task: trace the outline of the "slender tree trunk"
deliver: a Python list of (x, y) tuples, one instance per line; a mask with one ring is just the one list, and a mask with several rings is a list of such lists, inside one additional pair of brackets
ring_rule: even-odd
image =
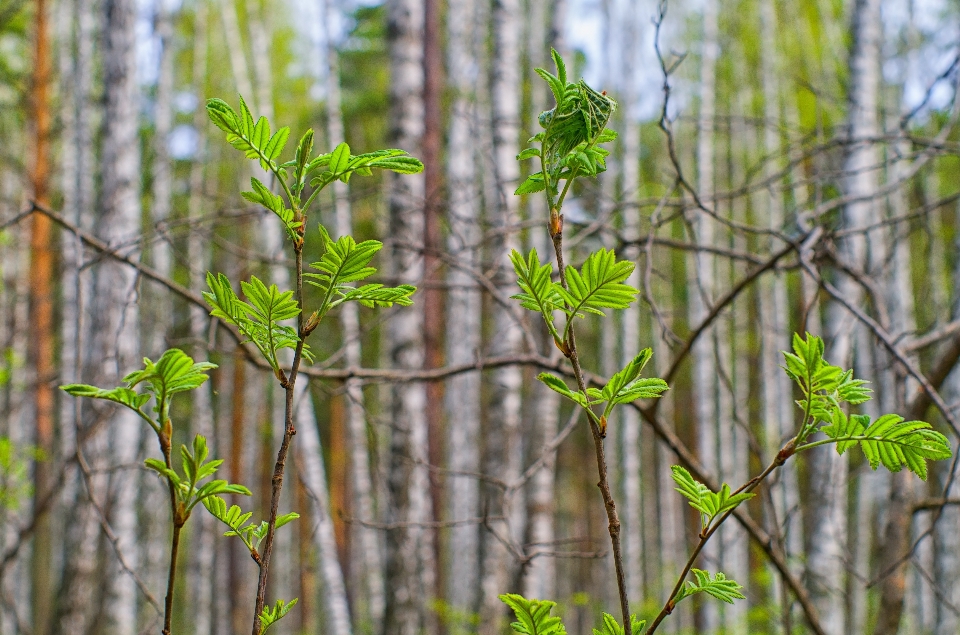
[[(63, 78), (70, 78), (70, 89), (64, 102), (64, 144), (62, 173), (64, 180), (64, 215), (79, 226), (89, 228), (92, 224), (94, 193), (94, 124), (96, 107), (93, 98), (93, 47), (97, 37), (98, 21), (90, 0), (79, 0), (75, 3), (76, 19), (72, 37), (66, 36), (62, 45), (68, 49), (61, 64)], [(86, 632), (95, 587), (91, 579), (96, 563), (96, 543), (99, 529), (91, 507), (85, 497), (79, 475), (74, 471), (67, 479), (61, 499), (66, 520), (64, 524), (64, 562), (57, 611), (54, 618), (55, 628), (63, 632)], [(81, 381), (86, 337), (89, 332), (88, 315), (84, 305), (90, 294), (90, 271), (82, 272), (83, 248), (78, 238), (64, 232), (64, 252), (69, 268), (63, 284), (64, 313), (72, 317), (62, 320), (61, 379), (64, 383)], [(80, 424), (81, 404), (79, 400), (61, 400), (61, 457), (65, 460), (73, 459), (79, 440), (75, 433)]]
[[(791, 381), (779, 368), (782, 358), (780, 350), (790, 350), (789, 308), (786, 275), (777, 271), (767, 274), (760, 282), (761, 352), (762, 388), (765, 446), (768, 456), (773, 456), (795, 432), (794, 408)], [(763, 151), (769, 158), (780, 155), (781, 104), (778, 77), (780, 61), (777, 48), (778, 19), (774, 0), (764, 0), (760, 7), (761, 30), (766, 54), (761, 59), (761, 78), (764, 101)], [(796, 461), (785, 464), (780, 470), (780, 479), (770, 486), (773, 505), (769, 512), (768, 531), (775, 536), (787, 557), (799, 556), (802, 551), (802, 524), (798, 513), (799, 489)], [(760, 196), (759, 209), (767, 209), (770, 229), (779, 231), (786, 223), (783, 194), (779, 187), (772, 186)], [(781, 605), (785, 596), (779, 575), (773, 573), (769, 596)], [(765, 178), (773, 179), (783, 163), (768, 159), (765, 164)], [(790, 606), (781, 606), (785, 633), (791, 629)], [(772, 240), (767, 249), (777, 249)]]
[[(520, 51), (521, 19), (519, 0), (496, 0), (493, 4), (492, 22), (493, 56), (491, 60), (491, 96), (494, 172), (496, 180), (495, 205), (497, 216), (495, 223), (504, 233), (490, 256), (496, 264), (497, 283), (508, 296), (515, 285), (508, 254), (521, 246), (512, 227), (519, 222), (519, 198), (512, 195), (519, 178), (519, 167), (515, 157), (518, 153), (520, 113)], [(486, 472), (499, 474), (509, 483), (519, 478), (522, 469), (523, 449), (521, 429), (523, 376), (520, 367), (505, 367), (493, 373), (491, 414), (486, 435)], [(511, 589), (517, 570), (512, 554), (489, 532), (485, 537), (481, 607), (481, 633), (489, 634), (502, 631), (505, 613), (498, 595)], [(496, 335), (491, 347), (493, 354), (509, 354), (521, 351), (523, 335), (511, 312), (498, 305), (494, 310), (494, 331)], [(493, 525), (508, 540), (518, 544), (524, 533), (525, 512), (521, 490), (514, 490), (503, 496), (502, 511), (506, 521)]]
[(312, 532), (318, 553), (324, 587), (324, 607), (329, 631), (335, 635), (350, 635), (352, 631), (343, 573), (338, 560), (333, 521), (331, 516), (328, 490), (314, 409), (304, 380), (297, 399), (299, 406), (296, 414), (298, 434), (297, 461), (301, 468), (301, 476), (314, 503), (311, 515), (316, 519), (316, 529)]
[[(637, 64), (641, 48), (639, 18), (634, 9), (629, 7), (619, 16), (622, 33), (622, 82), (621, 109), (623, 120), (622, 196), (623, 234), (627, 240), (639, 240), (641, 214), (638, 207), (640, 180), (640, 125), (632, 111), (638, 98), (637, 81)], [(639, 416), (635, 408), (620, 408), (621, 439), (623, 458), (624, 490), (623, 518), (624, 556), (629, 601), (639, 606), (644, 599), (643, 552), (643, 535), (644, 529), (642, 504), (641, 425)], [(631, 304), (622, 314), (622, 328), (619, 348), (621, 352), (620, 367), (624, 367), (641, 348), (640, 333), (640, 301)], [(637, 289), (642, 286), (639, 247), (632, 246), (619, 254), (621, 258), (635, 262), (637, 266), (625, 283)]]
[[(421, 524), (432, 518), (427, 467), (428, 451), (426, 388), (421, 382), (396, 385), (393, 390), (391, 432), (389, 459), (387, 521), (405, 523), (387, 532), (386, 581), (387, 595), (383, 628), (386, 635), (416, 635), (426, 628), (425, 611), (435, 594), (433, 573), (431, 532)], [(419, 154), (424, 122), (422, 37), (424, 13), (422, 0), (392, 0), (387, 3), (388, 46), (391, 63), (391, 144), (414, 154)], [(408, 245), (417, 245), (423, 238), (424, 182), (422, 178), (406, 176), (401, 179), (391, 176), (389, 180), (390, 235), (398, 242), (392, 249), (392, 272), (397, 279), (406, 282), (420, 282), (424, 272), (422, 252)], [(423, 314), (415, 309), (396, 313), (389, 326), (389, 350), (393, 366), (402, 369), (421, 369), (424, 363)]]
[[(831, 635), (842, 633), (845, 628), (844, 576), (847, 541), (847, 496), (848, 462), (831, 448), (817, 448), (811, 456), (814, 498), (810, 509), (814, 519), (808, 552), (808, 585), (825, 630)], [(880, 10), (879, 0), (857, 0), (853, 15), (853, 43), (850, 56), (850, 83), (848, 123), (850, 137), (853, 143), (845, 162), (845, 194), (852, 196), (868, 196), (876, 190), (878, 153), (867, 139), (878, 133), (877, 111), (879, 82)], [(833, 363), (847, 368), (852, 360), (855, 324), (853, 317), (835, 302), (828, 309), (827, 327), (830, 343), (827, 357)], [(862, 235), (852, 235), (841, 243), (839, 251), (848, 264), (861, 270), (867, 265), (866, 240)], [(846, 227), (861, 227), (877, 219), (873, 201), (863, 201), (846, 206), (842, 213)], [(856, 282), (844, 276), (840, 283), (840, 292), (857, 303), (862, 294)]]
[[(532, 477), (528, 494), (529, 538), (534, 550), (552, 550), (555, 538), (555, 476), (557, 451), (547, 451), (541, 469)], [(532, 456), (538, 456), (555, 437), (559, 429), (560, 403), (559, 395), (539, 382), (534, 382), (532, 393), (534, 402), (535, 429), (533, 433)], [(527, 9), (528, 19), (528, 69), (535, 67), (548, 68), (548, 25), (553, 11), (562, 11), (561, 2), (548, 7), (546, 0), (529, 0)], [(549, 555), (533, 559), (526, 568), (522, 591), (527, 598), (556, 598), (556, 560)], [(547, 254), (553, 246), (546, 229), (548, 215), (544, 199), (540, 196), (529, 196), (528, 201), (528, 219), (535, 222), (529, 233), (529, 247), (536, 248), (539, 254)], [(543, 82), (533, 79), (531, 86), (531, 111), (527, 116), (527, 131), (532, 133), (541, 130), (538, 119), (539, 113), (548, 108), (549, 92)], [(556, 349), (552, 339), (539, 321), (535, 321), (541, 349), (556, 356)]]
[[(698, 120), (697, 163), (699, 197), (715, 210), (714, 162), (715, 158), (714, 142), (716, 85), (716, 62), (719, 52), (718, 35), (717, 0), (706, 0), (704, 7), (699, 97), (700, 109)], [(699, 452), (701, 461), (706, 469), (715, 474), (719, 474), (717, 423), (718, 412), (717, 407), (718, 385), (715, 353), (716, 331), (711, 329), (696, 341), (693, 348), (696, 411), (699, 428)], [(693, 282), (690, 289), (690, 321), (692, 326), (699, 325), (708, 313), (713, 300), (715, 283), (714, 277), (715, 257), (699, 250), (694, 257)], [(691, 221), (697, 244), (710, 246), (715, 242), (713, 221), (700, 211)], [(714, 633), (720, 626), (719, 607), (714, 603), (703, 603), (700, 627), (704, 633)], [(704, 548), (703, 556), (706, 562), (720, 563), (719, 542), (712, 541)]]
[[(136, 9), (133, 0), (106, 0), (104, 75), (106, 101), (102, 168), (103, 174), (101, 213), (96, 225), (96, 233), (111, 245), (138, 236), (140, 227), (140, 168), (138, 123), (139, 99), (136, 77), (135, 25)], [(98, 304), (94, 357), (101, 360), (99, 378), (108, 385), (118, 385), (125, 374), (138, 365), (138, 322), (134, 271), (124, 264), (105, 260), (99, 265), (95, 294)], [(136, 568), (136, 491), (133, 479), (113, 478), (115, 496), (110, 520), (119, 539), (118, 545), (132, 566)], [(133, 579), (119, 571), (114, 563), (108, 583), (110, 602), (109, 618), (120, 635), (136, 632), (137, 592)], [(119, 409), (114, 417), (110, 439), (112, 459), (115, 464), (133, 464), (137, 458), (141, 423), (129, 410)]]
[[(346, 384), (347, 420), (351, 453), (351, 482), (355, 515), (364, 520), (374, 520), (375, 510), (371, 477), (367, 428), (362, 387), (358, 379), (348, 379)], [(352, 542), (353, 574), (362, 582), (363, 592), (354, 594), (355, 604), (364, 607), (355, 610), (355, 615), (373, 625), (381, 623), (384, 607), (384, 587), (381, 551), (377, 531), (369, 527), (357, 526), (358, 540)], [(327, 68), (326, 91), (327, 115), (327, 134), (331, 147), (344, 138), (340, 91), (340, 75), (338, 54), (332, 31), (328, 26), (325, 33)], [(345, 364), (349, 367), (360, 367), (362, 363), (358, 309), (356, 303), (346, 303), (340, 306), (340, 321), (345, 350)], [(347, 184), (338, 181), (333, 184), (335, 200), (336, 232), (339, 236), (352, 234), (352, 215)], [(335, 6), (328, 0), (323, 3), (324, 24), (334, 24)]]
[[(44, 215), (34, 214), (30, 240), (30, 324), (33, 335), (30, 339), (30, 356), (34, 372), (35, 387), (33, 393), (35, 428), (35, 445), (49, 459), (36, 462), (34, 472), (34, 508), (51, 491), (52, 483), (55, 402), (53, 383), (56, 374), (54, 363), (53, 287), (52, 282), (54, 258), (51, 220)], [(34, 45), (34, 68), (32, 82), (31, 124), (34, 137), (33, 158), (30, 177), (33, 199), (40, 205), (49, 206), (50, 172), (50, 139), (52, 119), (50, 92), (52, 61), (48, 7), (46, 0), (38, 0), (35, 6)], [(49, 629), (53, 606), (52, 561), (52, 525), (50, 513), (42, 513), (35, 526), (32, 553), (31, 574), (32, 624), (37, 635), (45, 635)]]
[[(480, 289), (474, 275), (481, 268), (479, 249), (482, 241), (480, 195), (475, 165), (478, 154), (475, 142), (479, 125), (475, 91), (479, 73), (479, 54), (480, 39), (475, 28), (477, 13), (475, 0), (450, 0), (447, 10), (448, 56), (448, 76), (454, 99), (449, 128), (447, 179), (449, 186), (448, 235), (447, 250), (459, 265), (448, 269), (446, 357), (448, 364), (468, 363), (480, 354), (482, 305)], [(456, 376), (448, 380), (445, 405), (447, 420), (447, 466), (454, 472), (475, 473), (480, 470), (481, 373), (477, 371)], [(453, 634), (467, 632), (471, 625), (465, 617), (477, 612), (479, 573), (479, 527), (475, 524), (453, 526), (450, 531), (446, 598), (454, 612)], [(451, 476), (448, 480), (448, 513), (451, 521), (479, 516), (479, 481), (474, 476)]]

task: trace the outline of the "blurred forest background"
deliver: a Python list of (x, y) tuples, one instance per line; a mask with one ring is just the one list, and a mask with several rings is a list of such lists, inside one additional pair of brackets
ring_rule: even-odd
[[(645, 618), (663, 602), (697, 537), (698, 519), (674, 490), (668, 466), (682, 463), (701, 479), (738, 486), (765, 466), (799, 421), (791, 385), (777, 366), (794, 330), (824, 335), (828, 359), (873, 382), (876, 398), (865, 409), (928, 419), (957, 446), (960, 342), (959, 2), (953, 0), (389, 0), (1, 0), (0, 34), (0, 634), (126, 634), (158, 632), (168, 545), (164, 486), (141, 462), (155, 451), (147, 428), (114, 409), (67, 398), (55, 386), (78, 381), (107, 386), (172, 345), (219, 364), (209, 383), (180, 403), (177, 444), (204, 432), (230, 480), (250, 486), (257, 511), (266, 505), (284, 405), (271, 375), (245, 358), (198, 297), (207, 270), (284, 282), (290, 270), (272, 216), (240, 199), (252, 170), (207, 121), (203, 102), (217, 95), (235, 105), (238, 92), (276, 127), (315, 128), (321, 149), (346, 140), (356, 152), (398, 146), (425, 161), (424, 175), (354, 180), (326, 197), (322, 221), (334, 234), (383, 239), (386, 278), (420, 287), (413, 309), (345, 310), (312, 341), (321, 363), (306, 368), (310, 383), (282, 508), (303, 516), (279, 533), (269, 597), (301, 598), (277, 633), (428, 635), (507, 632), (507, 613), (496, 594), (510, 591), (559, 601), (571, 633), (586, 634), (602, 608), (615, 613), (616, 587), (587, 424), (534, 379), (539, 370), (564, 367), (560, 353), (509, 296), (516, 292), (508, 250), (549, 245), (541, 198), (512, 196), (525, 171), (514, 159), (553, 101), (534, 71), (556, 47), (590, 83), (619, 100), (612, 126), (620, 132), (606, 172), (567, 203), (565, 240), (573, 263), (600, 245), (634, 261), (642, 302), (601, 325), (592, 318), (579, 330), (581, 357), (593, 373), (608, 377), (644, 346), (654, 347), (653, 371), (673, 387), (661, 401), (623, 412), (605, 440), (622, 521), (630, 599)], [(700, 562), (741, 582), (748, 599), (733, 606), (688, 602), (663, 625), (671, 633), (957, 634), (960, 630), (960, 487), (955, 461), (937, 462), (926, 484), (909, 473), (874, 472), (862, 461), (823, 447), (787, 464), (713, 541)], [(219, 635), (248, 629), (257, 567), (206, 513), (190, 523), (174, 632)], [(410, 249), (421, 255), (418, 279), (396, 279), (389, 263)], [(801, 610), (800, 597), (816, 608), (817, 626)]]

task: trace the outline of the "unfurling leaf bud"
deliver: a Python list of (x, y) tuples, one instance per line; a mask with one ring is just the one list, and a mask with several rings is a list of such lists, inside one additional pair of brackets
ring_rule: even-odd
[(563, 224), (563, 215), (559, 214), (556, 208), (551, 208), (550, 217), (550, 234), (552, 238), (562, 234)]
[(599, 422), (600, 435), (602, 439), (606, 437), (606, 432), (607, 422), (606, 415), (601, 415)]

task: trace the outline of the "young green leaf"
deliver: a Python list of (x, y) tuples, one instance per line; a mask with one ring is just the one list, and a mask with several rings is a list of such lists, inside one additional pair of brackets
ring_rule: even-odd
[(880, 417), (861, 433), (870, 440), (861, 440), (861, 447), (872, 468), (876, 469), (881, 463), (892, 472), (897, 472), (905, 466), (923, 480), (927, 478), (926, 460), (940, 460), (949, 458), (953, 455), (949, 443), (944, 435), (933, 430), (931, 424), (921, 421), (906, 421), (897, 414), (888, 414)]
[[(601, 627), (592, 629), (593, 635), (624, 635), (625, 630), (623, 626), (618, 622), (616, 618), (605, 612), (602, 615), (602, 620)], [(641, 635), (645, 626), (646, 622), (637, 618), (635, 614), (631, 614), (631, 632), (635, 635)]]
[(588, 406), (586, 397), (580, 392), (569, 389), (565, 383), (559, 378), (549, 373), (544, 372), (539, 374), (537, 378), (549, 388), (573, 401), (581, 406), (585, 408)]
[(523, 635), (565, 635), (566, 633), (564, 625), (559, 617), (551, 615), (551, 611), (556, 606), (555, 602), (543, 600), (529, 600), (518, 594), (504, 594), (499, 596), (500, 600), (506, 604), (514, 612), (517, 621), (511, 624), (512, 630)]
[(527, 177), (521, 185), (515, 190), (514, 194), (519, 195), (535, 193), (543, 191), (545, 188), (545, 183), (542, 172), (537, 172)]
[(717, 572), (712, 579), (707, 571), (694, 568), (690, 570), (695, 579), (688, 580), (674, 599), (674, 605), (688, 597), (702, 592), (726, 603), (733, 604), (736, 599), (747, 599), (740, 591), (743, 587), (731, 579), (727, 579), (722, 572)]
[(646, 364), (652, 356), (652, 349), (646, 348), (639, 352), (625, 368), (615, 374), (607, 383), (599, 393), (600, 398), (609, 403), (608, 410), (612, 409), (613, 405), (627, 403), (640, 399), (660, 397), (662, 393), (669, 388), (664, 380), (657, 378), (641, 378), (640, 374)]
[(299, 599), (295, 598), (288, 603), (285, 603), (284, 600), (278, 599), (274, 607), (265, 606), (259, 616), (261, 626), (260, 635), (264, 635), (268, 628), (286, 615), (297, 603)]
[(511, 298), (520, 300), (522, 307), (532, 311), (540, 312), (548, 327), (555, 338), (560, 338), (553, 327), (554, 319), (553, 312), (562, 306), (563, 300), (558, 290), (560, 287), (552, 281), (552, 266), (549, 262), (541, 265), (536, 249), (532, 249), (525, 260), (517, 250), (512, 250), (510, 258), (518, 278), (518, 284), (523, 292), (515, 295)]
[(584, 317), (584, 313), (603, 315), (603, 308), (623, 309), (629, 306), (639, 290), (623, 283), (633, 271), (635, 264), (626, 260), (617, 261), (614, 251), (601, 248), (589, 256), (579, 272), (573, 267), (566, 267), (566, 275), (569, 291), (557, 286), (557, 293), (561, 295), (566, 303), (566, 307), (559, 307), (570, 316)]
[(254, 191), (241, 192), (241, 196), (252, 203), (259, 204), (271, 211), (281, 220), (288, 235), (294, 241), (300, 239), (296, 229), (301, 226), (302, 222), (294, 220), (295, 216), (293, 211), (287, 207), (280, 196), (272, 193), (262, 182), (255, 178), (251, 178), (251, 185)]

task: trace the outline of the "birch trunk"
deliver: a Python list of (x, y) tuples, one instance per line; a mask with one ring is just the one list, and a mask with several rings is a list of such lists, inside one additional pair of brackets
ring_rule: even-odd
[[(807, 578), (811, 595), (821, 617), (823, 627), (829, 635), (840, 635), (846, 627), (846, 611), (844, 599), (847, 538), (847, 497), (848, 459), (825, 447), (816, 449), (811, 456), (813, 497), (810, 511), (814, 520), (808, 553)], [(879, 159), (876, 149), (867, 139), (878, 134), (877, 112), (879, 83), (880, 29), (880, 2), (876, 0), (856, 0), (853, 16), (853, 42), (850, 57), (850, 82), (848, 124), (852, 146), (845, 161), (845, 194), (849, 196), (868, 196), (877, 190), (877, 175), (875, 168)], [(852, 359), (855, 325), (852, 316), (834, 302), (828, 307), (827, 328), (830, 344), (826, 358), (834, 364), (849, 368)], [(857, 234), (849, 237), (840, 244), (841, 255), (850, 266), (863, 270), (867, 263), (867, 248), (865, 236)], [(842, 212), (846, 227), (862, 227), (877, 219), (874, 202), (867, 200), (848, 205)], [(839, 289), (845, 297), (857, 303), (862, 295), (858, 284), (847, 277), (842, 277)]]
[[(106, 0), (104, 67), (106, 102), (102, 170), (103, 177), (101, 215), (96, 221), (95, 232), (109, 244), (118, 244), (138, 235), (140, 226), (140, 166), (138, 124), (139, 98), (136, 76), (135, 21), (137, 8), (132, 0)], [(96, 283), (97, 312), (94, 316), (96, 324), (92, 355), (101, 360), (99, 378), (106, 385), (119, 385), (122, 377), (141, 363), (138, 357), (138, 322), (134, 271), (127, 265), (105, 260), (99, 266)], [(134, 479), (116, 478), (110, 519), (119, 540), (118, 547), (125, 555), (132, 567), (136, 567), (136, 508), (137, 494)], [(133, 580), (114, 564), (107, 582), (111, 609), (108, 615), (116, 633), (126, 635), (136, 632), (137, 610), (137, 590)], [(116, 464), (127, 465), (137, 462), (141, 422), (127, 409), (119, 409), (113, 418), (110, 442), (112, 459)]]
[[(791, 382), (779, 367), (782, 350), (790, 350), (791, 335), (789, 329), (790, 304), (788, 300), (786, 275), (778, 270), (765, 275), (760, 284), (761, 346), (762, 392), (766, 456), (772, 457), (795, 432), (794, 408)], [(763, 150), (768, 157), (780, 156), (781, 101), (778, 77), (780, 66), (777, 44), (778, 22), (775, 1), (765, 0), (760, 7), (761, 30), (766, 54), (761, 59), (761, 77), (764, 101)], [(779, 469), (779, 478), (770, 484), (772, 504), (767, 525), (771, 534), (776, 537), (788, 561), (802, 554), (802, 525), (798, 511), (799, 501), (799, 483), (796, 462), (789, 462)], [(768, 228), (779, 231), (786, 223), (782, 187), (771, 184), (761, 197), (760, 209), (768, 209)], [(792, 622), (789, 603), (779, 576), (774, 572), (770, 589), (771, 597), (781, 604), (785, 630), (789, 630)], [(769, 158), (765, 164), (765, 178), (772, 179), (783, 164)], [(778, 247), (772, 241), (767, 249), (773, 250)]]
[[(360, 519), (369, 520), (376, 518), (370, 467), (367, 428), (362, 387), (358, 379), (348, 379), (346, 385), (348, 430), (351, 449), (351, 481), (355, 513)], [(364, 593), (355, 593), (355, 603), (364, 598), (363, 608), (355, 611), (358, 618), (362, 616), (370, 624), (379, 624), (383, 618), (384, 600), (384, 584), (382, 572), (380, 543), (375, 529), (360, 526), (355, 529), (360, 538), (353, 542), (353, 565), (351, 569), (359, 580), (363, 580)], [(326, 29), (327, 78), (326, 82), (327, 134), (331, 147), (344, 138), (340, 93), (340, 77), (338, 53), (331, 28)], [(345, 364), (349, 367), (360, 367), (362, 363), (358, 309), (356, 303), (344, 303), (340, 309), (340, 320), (345, 349)], [(335, 198), (336, 232), (338, 236), (352, 234), (352, 215), (347, 184), (337, 181), (333, 185)], [(333, 24), (334, 7), (330, 0), (325, 0), (323, 7), (326, 25)]]
[[(621, 208), (623, 216), (623, 237), (630, 242), (640, 239), (641, 214), (638, 207), (640, 180), (640, 125), (636, 118), (634, 111), (638, 97), (637, 80), (637, 63), (641, 48), (640, 32), (637, 12), (627, 7), (626, 15), (619, 15), (622, 32), (622, 71), (623, 155)], [(620, 409), (621, 438), (623, 461), (623, 512), (624, 562), (629, 602), (638, 606), (644, 600), (643, 552), (642, 491), (641, 474), (641, 422), (637, 411), (631, 407), (624, 407)], [(618, 370), (626, 365), (640, 349), (640, 302), (636, 301), (623, 311), (620, 349), (622, 353)], [(636, 268), (625, 283), (637, 289), (642, 287), (639, 246), (631, 245), (620, 254), (621, 258), (635, 262)]]
[[(482, 301), (479, 286), (474, 276), (481, 267), (479, 249), (482, 240), (480, 197), (474, 161), (479, 154), (475, 142), (479, 126), (475, 88), (478, 80), (480, 40), (476, 28), (477, 9), (474, 0), (450, 0), (447, 13), (448, 53), (448, 79), (454, 98), (449, 128), (447, 171), (449, 188), (448, 235), (447, 250), (459, 265), (449, 268), (448, 274), (446, 355), (448, 364), (469, 363), (480, 354)], [(453, 376), (447, 383), (445, 407), (448, 424), (447, 465), (452, 472), (475, 473), (480, 471), (481, 373), (477, 371)], [(471, 627), (467, 617), (477, 611), (479, 576), (479, 527), (475, 523), (453, 526), (450, 531), (446, 599), (453, 611), (452, 633), (464, 633)], [(478, 480), (473, 476), (453, 476), (448, 479), (448, 517), (454, 521), (477, 517), (480, 513)]]
[[(78, 226), (91, 228), (94, 203), (94, 133), (96, 116), (93, 96), (93, 48), (99, 27), (92, 0), (77, 0), (74, 42), (65, 39), (66, 59), (62, 61), (63, 77), (70, 78), (68, 97), (64, 101), (64, 163), (63, 168), (64, 214)], [(85, 499), (79, 475), (75, 471), (68, 476), (60, 501), (65, 510), (63, 573), (61, 577), (60, 598), (53, 623), (63, 632), (84, 632), (89, 624), (89, 614), (95, 591), (91, 576), (96, 565), (96, 542), (99, 529), (91, 507)], [(83, 246), (77, 237), (64, 233), (65, 261), (69, 263), (63, 298), (65, 313), (73, 307), (73, 319), (63, 319), (61, 365), (63, 382), (81, 382), (84, 377), (83, 369), (85, 344), (89, 332), (88, 313), (84, 304), (90, 295), (91, 278), (89, 270), (82, 272)], [(67, 461), (74, 457), (78, 440), (75, 433), (80, 427), (81, 404), (80, 400), (61, 400), (61, 457)]]
[(314, 409), (304, 377), (302, 388), (298, 389), (296, 418), (299, 441), (296, 448), (297, 464), (302, 468), (301, 476), (314, 504), (312, 515), (318, 525), (312, 533), (317, 548), (324, 588), (324, 607), (329, 631), (335, 635), (351, 635), (352, 631), (344, 577), (338, 558), (333, 521), (330, 512), (329, 494)]
[[(205, 232), (201, 224), (205, 178), (204, 165), (207, 137), (205, 133), (207, 118), (201, 97), (208, 66), (208, 30), (209, 10), (207, 0), (201, 0), (196, 6), (194, 20), (192, 74), (192, 88), (198, 102), (193, 118), (193, 126), (197, 134), (197, 149), (190, 168), (188, 208), (187, 213), (192, 226), (187, 238), (187, 261), (189, 265), (189, 283), (191, 289), (203, 288), (205, 275), (209, 267), (208, 253), (205, 249)], [(216, 622), (214, 605), (217, 599), (214, 593), (214, 571), (219, 553), (216, 537), (216, 520), (209, 514), (194, 515), (190, 536), (197, 546), (188, 571), (188, 588), (196, 635), (214, 635)], [(216, 435), (214, 417), (214, 379), (192, 392), (193, 432), (205, 435), (214, 456), (223, 456), (228, 445)], [(207, 311), (202, 307), (190, 305), (190, 334), (195, 343), (192, 352), (194, 359), (199, 360), (208, 357), (204, 343), (210, 323)]]
[[(546, 551), (552, 549), (556, 534), (554, 522), (556, 450), (546, 452), (546, 447), (555, 437), (559, 428), (560, 402), (559, 395), (539, 382), (534, 382), (532, 393), (535, 402), (533, 407), (536, 425), (532, 447), (538, 456), (545, 451), (543, 465), (531, 479), (528, 494), (528, 514), (529, 540), (532, 544), (534, 553), (539, 549)], [(547, 68), (549, 63), (547, 52), (548, 3), (544, 0), (530, 0), (528, 4), (528, 66)], [(526, 568), (523, 583), (523, 594), (529, 598), (556, 598), (556, 560), (551, 556), (541, 556), (532, 560)], [(546, 230), (547, 216), (546, 202), (539, 196), (528, 197), (528, 219), (535, 222), (530, 231), (528, 248), (536, 248), (539, 254), (549, 254), (552, 244)], [(533, 107), (528, 116), (527, 130), (532, 133), (541, 129), (538, 120), (539, 113), (548, 107), (549, 93), (543, 82), (536, 80), (531, 83), (531, 102)], [(539, 321), (535, 321), (541, 349), (555, 355), (555, 344)], [(550, 8), (551, 12), (561, 10), (556, 3)]]
[[(719, 54), (718, 33), (717, 0), (705, 0), (703, 20), (703, 37), (700, 72), (697, 154), (698, 184), (699, 196), (710, 208), (715, 208), (714, 160), (715, 156), (714, 143), (716, 84), (716, 62)], [(716, 331), (710, 328), (693, 345), (696, 410), (699, 433), (698, 447), (701, 461), (709, 473), (719, 474), (717, 420), (717, 399), (719, 391), (715, 353)], [(699, 325), (708, 313), (713, 300), (715, 283), (714, 277), (715, 257), (703, 251), (696, 251), (694, 258), (694, 269), (690, 295), (690, 321), (692, 325)], [(695, 242), (700, 245), (713, 245), (715, 240), (713, 221), (697, 210), (692, 221)], [(719, 607), (714, 603), (704, 603), (701, 610), (701, 631), (712, 634), (720, 625)], [(703, 550), (704, 562), (720, 564), (719, 542), (711, 540)]]
[[(397, 384), (393, 389), (389, 459), (387, 522), (404, 524), (387, 531), (386, 584), (387, 594), (383, 630), (388, 635), (416, 635), (427, 627), (425, 611), (435, 594), (433, 573), (431, 532), (422, 525), (431, 519), (428, 472), (425, 465), (428, 450), (425, 387), (422, 383)], [(391, 0), (387, 3), (388, 45), (391, 62), (391, 144), (417, 155), (422, 137), (424, 117), (423, 90), (423, 0)], [(391, 175), (389, 181), (390, 236), (399, 242), (392, 247), (392, 272), (398, 281), (417, 282), (424, 276), (422, 251), (407, 246), (419, 244), (423, 236), (424, 181), (420, 176), (398, 178)], [(423, 316), (416, 308), (396, 312), (389, 325), (388, 346), (393, 367), (403, 369), (421, 369), (424, 361)]]
[[(934, 574), (946, 599), (955, 607), (960, 605), (960, 533), (954, 529), (960, 525), (960, 506), (946, 506), (936, 527), (934, 537), (939, 552)], [(942, 601), (937, 606), (934, 635), (951, 635), (960, 629), (960, 616)], [(960, 473), (949, 471), (957, 467), (952, 461), (949, 468), (942, 471), (940, 488), (944, 493), (944, 497), (956, 499), (960, 496)], [(960, 259), (955, 264), (952, 272), (952, 299), (951, 316), (953, 320), (960, 319)], [(953, 402), (960, 398), (960, 374), (953, 372), (946, 381), (946, 397)], [(960, 250), (960, 234), (955, 234), (953, 247), (955, 251)], [(954, 208), (954, 219), (960, 219), (960, 201)], [(949, 487), (945, 487), (947, 479), (954, 477)], [(952, 447), (955, 454), (958, 450), (955, 442)]]
[[(519, 198), (513, 195), (519, 176), (518, 153), (520, 113), (520, 34), (521, 20), (519, 0), (496, 0), (493, 5), (493, 47), (491, 93), (494, 170), (496, 181), (496, 226), (505, 232), (490, 256), (496, 265), (497, 282), (506, 296), (515, 288), (512, 267), (509, 262), (509, 253), (521, 245), (512, 229), (519, 221)], [(520, 367), (511, 366), (493, 372), (491, 413), (486, 434), (486, 473), (500, 474), (507, 483), (517, 480), (522, 470), (523, 448), (521, 431), (522, 409), (521, 395), (523, 378)], [(497, 596), (512, 588), (518, 570), (512, 556), (501, 542), (488, 532), (484, 552), (480, 632), (486, 634), (502, 631), (505, 612)], [(495, 355), (512, 354), (521, 351), (523, 335), (511, 312), (498, 305), (494, 315), (494, 339), (490, 350)], [(502, 513), (506, 520), (493, 526), (510, 542), (519, 543), (524, 533), (525, 510), (521, 490), (512, 490), (503, 496)]]

